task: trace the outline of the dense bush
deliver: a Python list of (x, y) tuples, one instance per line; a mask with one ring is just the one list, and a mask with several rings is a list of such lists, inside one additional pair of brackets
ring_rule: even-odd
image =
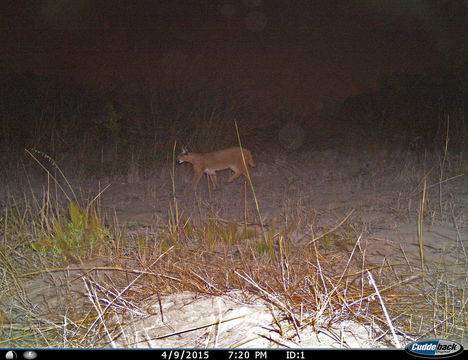
[(376, 140), (386, 142), (390, 145), (416, 146), (428, 149), (438, 148), (445, 143), (448, 128), (451, 148), (460, 150), (467, 144), (468, 136), (467, 116), (468, 104), (468, 78), (466, 74), (454, 72), (446, 73), (439, 72), (427, 75), (414, 76), (404, 75), (395, 75), (381, 80), (377, 91), (348, 98), (342, 106), (339, 116), (344, 126), (352, 127), (356, 132), (356, 137), (361, 137), (370, 141)]

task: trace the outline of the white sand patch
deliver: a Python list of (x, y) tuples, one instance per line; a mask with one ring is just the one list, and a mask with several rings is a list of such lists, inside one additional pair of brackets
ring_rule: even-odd
[(375, 341), (381, 331), (375, 327), (348, 320), (328, 322), (323, 319), (312, 324), (312, 317), (304, 316), (302, 324), (295, 326), (285, 312), (275, 308), (264, 300), (257, 298), (246, 301), (245, 296), (238, 291), (233, 291), (226, 295), (220, 296), (203, 295), (187, 292), (161, 297), (161, 304), (156, 295), (145, 301), (147, 316), (143, 318), (137, 318), (127, 315), (118, 318), (114, 317), (114, 321), (123, 325), (118, 326), (119, 334), (115, 336), (114, 344), (118, 347), (143, 348), (256, 348), (370, 348), (393, 346), (387, 341)]

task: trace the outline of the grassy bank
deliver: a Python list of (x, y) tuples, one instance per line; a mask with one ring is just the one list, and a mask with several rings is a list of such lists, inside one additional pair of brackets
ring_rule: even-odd
[[(217, 296), (239, 290), (245, 301), (266, 301), (277, 315), (276, 325), (280, 340), (270, 346), (279, 346), (299, 337), (306, 329), (334, 334), (339, 344), (340, 335), (336, 333), (336, 326), (346, 321), (353, 321), (370, 327), (374, 344), (381, 346), (398, 346), (422, 337), (450, 338), (466, 345), (467, 296), (463, 282), (466, 275), (466, 253), (450, 263), (429, 263), (421, 252), (420, 264), (411, 262), (393, 263), (384, 257), (378, 262), (369, 261), (366, 248), (369, 241), (368, 226), (354, 210), (339, 218), (330, 226), (323, 225), (303, 209), (285, 223), (257, 223), (230, 221), (209, 213), (204, 222), (195, 224), (182, 212), (178, 199), (174, 197), (169, 207), (169, 222), (163, 226), (132, 226), (120, 223), (117, 217), (102, 211), (100, 200), (103, 189), (98, 189), (93, 197), (84, 201), (73, 195), (80, 190), (70, 188), (70, 183), (58, 170), (56, 180), (49, 174), (50, 182), (39, 192), (25, 188), (22, 196), (7, 196), (0, 221), (2, 241), (0, 252), (0, 267), (2, 271), (0, 345), (6, 347), (69, 347), (114, 346), (118, 338), (119, 345), (138, 346), (130, 340), (126, 342), (119, 337), (125, 329), (148, 315), (145, 300), (157, 293), (161, 305), (167, 295), (187, 292)], [(421, 184), (418, 199), (426, 198), (418, 213), (418, 221), (449, 214), (445, 199), (429, 198), (427, 187)], [(440, 174), (441, 195), (445, 196), (445, 181), (450, 171), (446, 162), (425, 177), (436, 180)], [(297, 241), (299, 223), (308, 230), (300, 235), (305, 241)], [(418, 240), (423, 248), (426, 244), (422, 233)]]
[[(294, 339), (306, 328), (329, 333), (341, 342), (333, 327), (347, 319), (371, 326), (373, 342), (394, 347), (422, 337), (450, 338), (466, 345), (467, 312), (466, 273), (466, 249), (452, 262), (428, 263), (424, 256), (423, 223), (452, 222), (459, 233), (465, 228), (466, 211), (457, 207), (452, 194), (445, 191), (447, 183), (466, 176), (467, 118), (465, 89), (467, 80), (459, 74), (388, 78), (375, 92), (348, 99), (342, 106), (319, 109), (307, 105), (294, 112), (292, 104), (267, 104), (251, 93), (252, 84), (237, 85), (226, 81), (187, 81), (193, 68), (172, 63), (136, 83), (110, 91), (88, 90), (70, 82), (58, 84), (36, 76), (3, 71), (4, 90), (1, 94), (1, 165), (3, 174), (0, 201), (0, 347), (68, 347), (111, 346), (123, 328), (145, 314), (145, 300), (156, 293), (159, 297), (188, 291), (199, 294), (221, 295), (233, 290), (240, 291), (246, 301), (265, 300), (277, 315), (275, 331), (284, 341)], [(239, 143), (235, 122), (244, 145), (263, 157), (257, 170), (262, 181), (271, 176), (271, 170), (286, 173), (287, 185), (306, 181), (295, 177), (294, 154), (305, 154), (298, 165), (313, 167), (309, 162), (314, 152), (326, 148), (349, 157), (355, 150), (371, 155), (379, 151), (404, 154), (404, 172), (392, 176), (412, 177), (411, 188), (400, 188), (394, 216), (410, 222), (417, 202), (419, 262), (392, 264), (385, 257), (379, 262), (369, 263), (365, 244), (378, 239), (368, 238), (370, 225), (360, 215), (359, 207), (335, 217), (333, 224), (318, 223), (316, 211), (302, 206), (303, 192), (289, 202), (292, 210), (284, 222), (265, 218), (262, 207), (256, 206), (258, 222), (247, 221), (248, 184), (244, 186), (244, 222), (220, 217), (210, 192), (206, 198), (194, 198), (194, 212), (202, 213), (203, 221), (192, 221), (192, 214), (183, 209), (174, 184), (185, 186), (173, 173), (174, 143), (186, 145), (197, 151), (208, 151)], [(162, 212), (169, 218), (163, 225), (120, 223), (117, 214), (103, 211), (102, 194), (108, 189), (100, 181), (131, 184), (172, 173), (172, 191), (161, 185), (164, 202), (151, 204), (153, 213)], [(373, 175), (388, 168), (386, 158), (373, 167), (363, 162), (354, 172), (339, 172), (343, 178), (356, 178), (360, 183), (349, 191), (355, 194), (370, 186), (365, 176), (373, 177), (373, 187), (381, 186)], [(313, 175), (327, 182), (337, 181), (336, 155), (328, 153), (328, 168)], [(284, 138), (299, 134), (302, 141), (286, 149), (280, 138), (285, 125), (293, 123)], [(449, 239), (464, 250), (464, 238)], [(320, 196), (319, 186), (310, 190), (307, 196)], [(89, 181), (91, 189), (75, 185)], [(232, 207), (228, 194), (223, 204)], [(262, 171), (261, 167), (270, 160), (271, 166)], [(417, 165), (424, 170), (422, 174), (412, 168)]]

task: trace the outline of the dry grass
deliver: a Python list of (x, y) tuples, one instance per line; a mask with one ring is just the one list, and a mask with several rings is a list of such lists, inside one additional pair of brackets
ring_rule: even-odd
[[(310, 220), (310, 213), (301, 207), (300, 200), (290, 206), (297, 210), (286, 225), (273, 222), (248, 223), (246, 214), (243, 222), (227, 221), (216, 215), (209, 215), (200, 225), (183, 216), (173, 187), (173, 195), (168, 224), (162, 227), (129, 227), (118, 222), (117, 217), (106, 218), (100, 210), (101, 189), (88, 203), (79, 203), (74, 197), (60, 202), (53, 190), (61, 183), (70, 184), (57, 179), (49, 173), (51, 179), (39, 197), (33, 194), (25, 195), (23, 202), (11, 196), (1, 218), (2, 245), (0, 251), (1, 286), (0, 303), (0, 347), (88, 347), (137, 346), (148, 341), (126, 338), (126, 328), (151, 315), (148, 311), (149, 301), (156, 301), (163, 322), (171, 329), (171, 319), (164, 316), (165, 299), (173, 294), (194, 293), (220, 297), (236, 290), (244, 302), (263, 302), (272, 308), (273, 322), (277, 337), (270, 340), (270, 346), (284, 346), (299, 341), (306, 331), (329, 333), (343, 346), (347, 344), (336, 332), (336, 326), (351, 320), (372, 329), (371, 342), (374, 346), (399, 346), (423, 337), (449, 338), (466, 345), (466, 329), (468, 325), (466, 280), (468, 259), (462, 238), (454, 239), (462, 250), (453, 262), (429, 264), (424, 256), (425, 241), (423, 231), (418, 232), (420, 266), (413, 262), (393, 263), (384, 257), (380, 263), (368, 254), (369, 236), (367, 226), (359, 217), (359, 209), (354, 209), (330, 226), (321, 226)], [(447, 216), (443, 185), (447, 177), (439, 170), (439, 198), (429, 202), (425, 180), (431, 174), (425, 173), (420, 192), (419, 229), (432, 210), (438, 210), (441, 216)], [(155, 342), (204, 329), (215, 329), (223, 323), (240, 319), (245, 315), (232, 317), (167, 332), (152, 338)], [(303, 241), (297, 241), (297, 230), (304, 231)], [(461, 224), (452, 213), (457, 230)], [(218, 334), (210, 345), (219, 344)], [(261, 219), (261, 209), (257, 202), (258, 216)], [(200, 317), (210, 316), (201, 312)], [(446, 166), (445, 156), (442, 165)]]

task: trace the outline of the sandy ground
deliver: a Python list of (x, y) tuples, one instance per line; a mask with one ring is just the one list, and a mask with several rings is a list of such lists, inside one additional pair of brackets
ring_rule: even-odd
[[(110, 184), (101, 197), (101, 205), (110, 220), (116, 216), (120, 225), (127, 223), (132, 231), (145, 231), (166, 226), (176, 203), (181, 218), (188, 219), (194, 223), (202, 223), (211, 217), (237, 222), (274, 224), (279, 227), (296, 222), (296, 227), (290, 238), (297, 244), (309, 242), (318, 234), (335, 226), (350, 213), (349, 222), (360, 226), (369, 264), (404, 263), (410, 268), (420, 266), (420, 251), (417, 234), (418, 209), (422, 196), (424, 175), (429, 167), (421, 157), (403, 152), (344, 152), (328, 150), (293, 153), (285, 153), (277, 151), (252, 151), (257, 166), (251, 170), (257, 204), (249, 184), (242, 177), (229, 184), (225, 182), (231, 174), (230, 169), (218, 173), (219, 190), (210, 189), (206, 177), (201, 180), (195, 193), (183, 194), (185, 188), (190, 185), (192, 174), (191, 164), (187, 164), (173, 167), (169, 164), (162, 166), (141, 180), (129, 182), (118, 178), (101, 184), (101, 189)], [(134, 314), (130, 313), (114, 321), (123, 323), (120, 333), (106, 346), (147, 347), (370, 347), (395, 346), (394, 342), (376, 342), (378, 328), (350, 320), (331, 326), (304, 327), (298, 330), (289, 324), (279, 331), (276, 319), (280, 314), (270, 304), (253, 296), (249, 299), (234, 289), (230, 293), (216, 297), (186, 292), (159, 298), (155, 296), (145, 299)], [(423, 230), (424, 258), (428, 264), (448, 264), (461, 260), (466, 262), (468, 247), (468, 180), (466, 176), (445, 175), (441, 188), (437, 181), (438, 174), (435, 170), (427, 179), (425, 213)], [(34, 280), (30, 286), (32, 298), (39, 302), (46, 286), (41, 280)], [(95, 183), (81, 186), (88, 187), (90, 199), (99, 192)], [(437, 163), (437, 157), (432, 157), (432, 164)]]
[[(250, 169), (257, 203), (249, 184), (243, 176), (230, 183), (225, 182), (233, 172), (226, 170), (217, 173), (221, 188), (216, 190), (211, 189), (206, 176), (201, 180), (195, 193), (183, 194), (186, 187), (190, 185), (192, 177), (191, 165), (164, 166), (146, 180), (135, 183), (114, 182), (102, 195), (102, 203), (108, 214), (117, 216), (119, 222), (141, 226), (166, 226), (176, 199), (180, 217), (198, 223), (214, 217), (236, 222), (256, 224), (280, 224), (286, 226), (293, 222), (298, 223), (292, 239), (296, 242), (309, 242), (313, 236), (312, 230), (333, 227), (353, 210), (351, 221), (364, 224), (369, 245), (369, 255), (376, 255), (376, 262), (387, 256), (401, 256), (405, 252), (409, 257), (416, 251), (419, 260), (419, 245), (417, 239), (418, 210), (422, 197), (425, 161), (413, 154), (398, 152), (356, 152), (351, 154), (331, 150), (285, 154), (280, 152), (253, 153), (258, 166)], [(451, 179), (442, 183), (442, 218), (440, 214), (440, 197), (437, 171), (432, 171), (433, 180), (427, 180), (424, 226), (424, 243), (427, 248), (427, 259), (438, 259), (441, 253), (451, 256), (461, 251), (468, 234), (468, 181), (466, 175), (452, 178), (448, 174), (443, 179)], [(432, 164), (438, 160), (432, 157)]]
[(233, 291), (221, 296), (210, 296), (185, 292), (164, 297), (162, 304), (163, 309), (162, 318), (157, 297), (148, 299), (148, 314), (155, 314), (139, 319), (128, 317), (124, 320), (131, 323), (122, 329), (120, 336), (114, 340), (114, 346), (139, 347), (153, 347), (222, 348), (315, 348), (321, 347), (332, 348), (372, 348), (389, 346), (389, 343), (373, 341), (377, 337), (373, 328), (353, 321), (345, 321), (329, 326), (326, 321), (314, 326), (305, 326), (296, 329), (293, 324), (280, 320), (284, 314), (265, 301), (254, 297), (249, 301), (245, 301), (245, 294)]

